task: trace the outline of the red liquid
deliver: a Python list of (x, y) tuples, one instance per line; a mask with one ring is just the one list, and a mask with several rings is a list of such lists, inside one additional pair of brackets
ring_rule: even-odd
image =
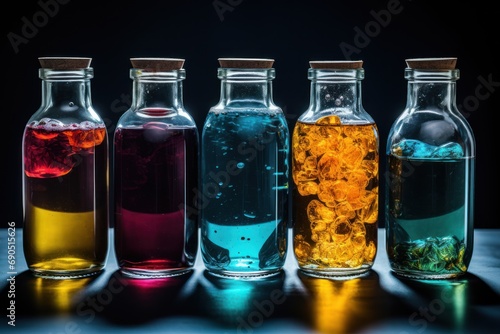
[(94, 147), (102, 143), (106, 135), (105, 128), (95, 128), (89, 123), (90, 128), (81, 127), (75, 124), (65, 127), (60, 126), (52, 127), (49, 124), (27, 127), (24, 140), (24, 165), (25, 173), (28, 177), (43, 178), (57, 177), (65, 175), (70, 172), (75, 165), (79, 164), (82, 156), (94, 153)]
[(122, 270), (138, 274), (153, 275), (157, 273), (187, 269), (194, 265), (198, 242), (197, 215), (191, 211), (183, 212), (186, 206), (192, 207), (198, 183), (198, 155), (197, 151), (198, 135), (196, 128), (173, 128), (161, 123), (150, 122), (140, 128), (117, 128), (115, 135), (115, 155), (114, 159), (115, 181), (114, 187), (115, 197), (115, 247), (118, 263)]

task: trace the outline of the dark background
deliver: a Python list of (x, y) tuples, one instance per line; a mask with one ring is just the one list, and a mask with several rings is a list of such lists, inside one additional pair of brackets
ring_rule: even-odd
[[(184, 103), (186, 108), (194, 117), (200, 131), (209, 108), (218, 102), (220, 83), (216, 75), (218, 57), (254, 57), (275, 59), (276, 78), (273, 83), (275, 103), (284, 109), (291, 130), (300, 114), (306, 110), (309, 102), (309, 82), (307, 72), (309, 60), (363, 59), (366, 76), (363, 82), (363, 105), (379, 126), (381, 160), (380, 227), (383, 227), (385, 152), (386, 139), (391, 125), (406, 104), (405, 59), (417, 57), (457, 57), (461, 76), (457, 84), (457, 103), (475, 133), (477, 145), (475, 227), (480, 228), (499, 228), (499, 220), (495, 215), (498, 184), (497, 169), (493, 163), (498, 139), (494, 137), (500, 94), (499, 51), (498, 24), (500, 12), (485, 1), (426, 1), (422, 0), (344, 1), (311, 0), (307, 1), (210, 0), (202, 1), (142, 1), (114, 2), (87, 0), (12, 1), (2, 11), (2, 102), (3, 107), (2, 174), (2, 205), (0, 227), (13, 220), (20, 227), (22, 220), (22, 190), (21, 147), (23, 130), (27, 121), (41, 104), (41, 81), (38, 77), (38, 56), (91, 56), (95, 75), (91, 82), (93, 105), (107, 123), (110, 135), (118, 119), (130, 104), (132, 82), (129, 77), (130, 57), (177, 57), (185, 59)], [(368, 34), (361, 37), (360, 31)]]

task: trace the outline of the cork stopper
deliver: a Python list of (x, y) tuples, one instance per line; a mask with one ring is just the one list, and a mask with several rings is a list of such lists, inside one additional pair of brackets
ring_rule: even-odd
[(42, 68), (60, 70), (69, 70), (89, 68), (92, 58), (78, 57), (38, 57), (39, 61)]
[(140, 69), (144, 71), (155, 72), (161, 72), (178, 70), (182, 69), (185, 61), (184, 59), (174, 58), (130, 58), (131, 63), (133, 68)]
[(420, 70), (454, 70), (456, 66), (457, 58), (453, 57), (447, 58), (418, 58), (406, 59), (406, 63), (408, 68)]
[(218, 60), (221, 67), (226, 68), (237, 68), (258, 69), (267, 69), (272, 68), (274, 63), (274, 59), (250, 58), (219, 58)]
[(363, 64), (363, 61), (359, 60), (353, 61), (344, 60), (340, 61), (332, 61), (326, 60), (328, 61), (310, 61), (309, 63), (311, 68), (316, 69), (361, 69)]

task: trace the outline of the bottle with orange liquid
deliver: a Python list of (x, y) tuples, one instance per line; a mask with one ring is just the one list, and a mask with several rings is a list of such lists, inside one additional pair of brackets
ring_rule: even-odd
[(51, 278), (72, 278), (89, 276), (97, 273), (104, 269), (108, 249), (108, 137), (104, 122), (92, 106), (90, 80), (93, 76), (93, 70), (90, 66), (91, 58), (57, 57), (38, 58), (42, 67), (38, 74), (42, 81), (42, 99), (41, 106), (28, 121), (24, 131), (22, 148), (23, 164), (23, 239), (24, 253), (28, 267), (36, 276)]
[(377, 249), (379, 167), (379, 136), (376, 124), (372, 118), (364, 109), (361, 101), (361, 81), (364, 77), (363, 61), (311, 61), (308, 76), (311, 81), (310, 105), (306, 112), (300, 116), (295, 125), (292, 138), (293, 213), (293, 247), (295, 257), (301, 270), (310, 276), (348, 278), (360, 276), (367, 273), (373, 265)]

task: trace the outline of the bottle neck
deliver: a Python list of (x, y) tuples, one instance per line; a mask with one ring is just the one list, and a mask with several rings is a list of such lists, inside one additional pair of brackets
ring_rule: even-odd
[(221, 79), (221, 89), (219, 105), (223, 105), (224, 107), (267, 108), (274, 106), (272, 91), (272, 80), (274, 77), (274, 69), (238, 69), (220, 68), (218, 74), (219, 79)]
[(183, 108), (183, 98), (182, 81), (185, 77), (184, 70), (165, 72), (142, 72), (141, 70), (131, 69), (131, 77), (133, 80), (133, 86), (132, 109), (142, 112), (152, 112), (157, 113), (161, 111), (169, 113), (178, 111)]
[(88, 109), (92, 106), (90, 80), (93, 77), (91, 69), (76, 70), (70, 71), (57, 71), (46, 69), (40, 69), (40, 77), (42, 80), (42, 107), (47, 108), (58, 108), (65, 111), (77, 110), (80, 108)]
[(309, 110), (315, 113), (327, 112), (333, 114), (356, 114), (363, 111), (361, 95), (361, 81), (364, 77), (364, 73), (362, 69), (354, 70), (337, 70), (309, 69), (309, 79), (311, 80), (310, 101)]
[(356, 113), (362, 109), (361, 98), (361, 83), (357, 81), (347, 82), (323, 81), (311, 81), (310, 100), (310, 110), (317, 112), (328, 110), (335, 112), (336, 110), (346, 112)]
[(456, 100), (456, 81), (458, 78), (458, 70), (448, 71), (426, 71), (407, 69), (405, 77), (408, 79), (407, 98), (407, 109), (411, 112), (422, 110), (442, 111), (453, 112), (457, 111)]

